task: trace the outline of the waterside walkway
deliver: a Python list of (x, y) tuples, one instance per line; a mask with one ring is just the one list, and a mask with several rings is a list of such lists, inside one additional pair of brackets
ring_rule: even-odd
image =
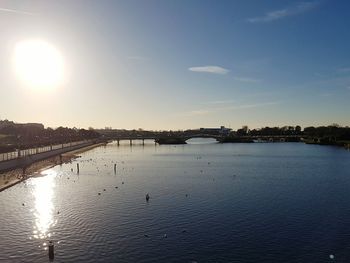
[(50, 146), (44, 148), (49, 150), (44, 151), (37, 153), (39, 151), (31, 151), (34, 149), (24, 150), (29, 152), (33, 152), (33, 154), (28, 154), (20, 157), (9, 159), (11, 160), (0, 161), (0, 173), (10, 173), (8, 182), (0, 185), (0, 192), (26, 179), (25, 171), (27, 167), (31, 167), (32, 165), (37, 166), (37, 170), (39, 170), (51, 163), (49, 162), (46, 163), (46, 159), (50, 160), (50, 158), (69, 155), (69, 156), (73, 157), (75, 153), (81, 152), (106, 143), (93, 140), (87, 140), (85, 141), (77, 142), (65, 145), (55, 149)]

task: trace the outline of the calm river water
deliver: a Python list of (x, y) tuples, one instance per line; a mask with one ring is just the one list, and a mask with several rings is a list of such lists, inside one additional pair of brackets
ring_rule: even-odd
[[(341, 148), (293, 143), (216, 144), (209, 140), (193, 139), (192, 144), (177, 146), (155, 146), (152, 141), (143, 146), (137, 143), (131, 147), (127, 144), (118, 146), (114, 143), (82, 153), (80, 158), (69, 164), (58, 166), (43, 172), (44, 176), (30, 179), (0, 193), (0, 262), (48, 262), (47, 241), (52, 239), (55, 244), (55, 262), (260, 262), (350, 262), (350, 152)], [(76, 163), (80, 164), (80, 174), (76, 170)], [(150, 200), (146, 203), (145, 196), (149, 192)], [(113, 167), (116, 162), (116, 174)]]

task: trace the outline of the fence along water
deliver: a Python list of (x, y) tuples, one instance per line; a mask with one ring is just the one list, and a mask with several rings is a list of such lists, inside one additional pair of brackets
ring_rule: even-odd
[(47, 146), (32, 148), (14, 151), (0, 154), (0, 162), (2, 161), (6, 161), (15, 159), (23, 157), (51, 151), (61, 149), (86, 143), (91, 141), (87, 140), (83, 140), (81, 141), (72, 142), (61, 144), (51, 145)]

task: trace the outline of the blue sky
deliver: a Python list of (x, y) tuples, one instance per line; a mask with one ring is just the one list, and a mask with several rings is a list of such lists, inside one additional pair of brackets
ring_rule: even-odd
[[(349, 125), (350, 100), (350, 2), (337, 0), (301, 1), (264, 1), (258, 0), (222, 1), (128, 1), (2, 1), (0, 5), (0, 74), (2, 81), (0, 89), (0, 118), (6, 118), (21, 122), (41, 122), (48, 126), (100, 127), (159, 129), (178, 129), (226, 125), (236, 129), (245, 124), (251, 127), (294, 125), (326, 125), (334, 123)], [(11, 63), (14, 47), (19, 40), (39, 38), (55, 46), (64, 57), (65, 71), (65, 81), (58, 87), (41, 91), (28, 88), (15, 77)]]

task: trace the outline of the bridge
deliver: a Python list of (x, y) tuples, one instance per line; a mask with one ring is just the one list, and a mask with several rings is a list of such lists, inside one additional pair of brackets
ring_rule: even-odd
[(129, 144), (132, 145), (133, 145), (133, 141), (137, 140), (138, 141), (142, 140), (142, 145), (146, 144), (145, 143), (145, 140), (152, 140), (156, 141), (156, 136), (126, 136), (123, 136), (119, 137), (115, 137), (109, 138), (110, 140), (117, 141), (118, 146), (119, 146), (121, 141), (129, 141)]
[(162, 135), (140, 136), (139, 135), (133, 136), (108, 136), (109, 141), (110, 140), (116, 141), (119, 146), (121, 141), (129, 141), (129, 145), (133, 145), (133, 141), (142, 141), (142, 145), (146, 144), (145, 143), (145, 140), (154, 140), (156, 144), (157, 143), (162, 144), (162, 142), (169, 141), (173, 141), (175, 145), (176, 144), (185, 144), (187, 140), (194, 138), (211, 138), (215, 139), (219, 142), (223, 137), (223, 136), (208, 134), (195, 134), (191, 135), (170, 135), (166, 136)]
[(302, 135), (251, 135), (235, 136), (223, 134), (219, 134), (198, 132), (184, 132), (180, 131), (176, 132), (140, 132), (136, 131), (131, 134), (120, 133), (116, 132), (112, 132), (104, 135), (105, 139), (117, 141), (117, 143), (119, 146), (121, 141), (129, 141), (129, 144), (132, 146), (134, 141), (142, 141), (142, 145), (144, 145), (146, 140), (154, 140), (155, 143), (162, 144), (186, 144), (186, 141), (192, 138), (212, 138), (219, 142), (224, 143), (243, 143), (257, 141), (267, 142), (292, 141), (290, 142), (299, 141), (302, 139)]
[(193, 134), (189, 135), (170, 135), (166, 136), (162, 135), (146, 136), (119, 136), (108, 138), (111, 140), (117, 141), (117, 143), (119, 146), (121, 141), (129, 141), (129, 144), (132, 145), (134, 141), (142, 141), (142, 145), (144, 145), (146, 140), (154, 140), (155, 143), (162, 144), (186, 144), (186, 141), (193, 138), (212, 138), (219, 142), (224, 143), (244, 143), (256, 141), (267, 142), (297, 142), (302, 140), (302, 136), (285, 136), (281, 135), (267, 136), (269, 135), (261, 136), (230, 136), (207, 134)]
[(206, 134), (191, 134), (189, 135), (168, 136), (159, 136), (159, 137), (155, 139), (155, 142), (159, 144), (186, 144), (186, 141), (193, 138), (211, 138), (215, 139), (219, 142), (222, 142), (223, 138), (225, 138), (226, 137), (222, 135)]
[(221, 135), (205, 134), (193, 134), (191, 135), (185, 135), (182, 137), (186, 140), (194, 138), (212, 138), (218, 140), (219, 140), (224, 137), (226, 136)]

